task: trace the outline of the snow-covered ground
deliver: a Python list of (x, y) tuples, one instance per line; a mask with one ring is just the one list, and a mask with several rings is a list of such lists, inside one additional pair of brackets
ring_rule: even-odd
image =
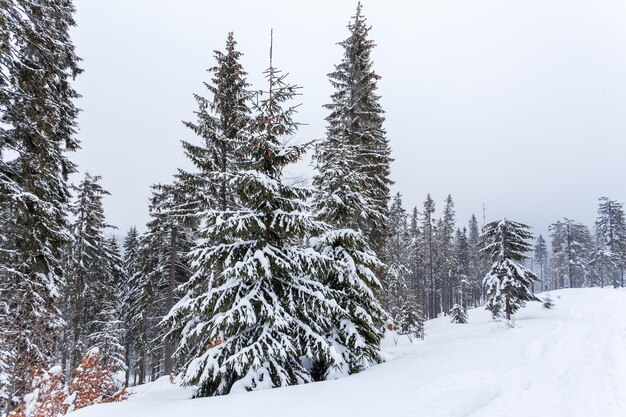
[(292, 387), (209, 398), (189, 400), (190, 392), (171, 384), (167, 378), (134, 389), (134, 394), (127, 402), (90, 407), (73, 413), (71, 417), (177, 417), (215, 416), (296, 417), (372, 416), (381, 417), (528, 417), (532, 416), (569, 417), (626, 417), (626, 290), (607, 288), (562, 290), (550, 293), (557, 306), (552, 310), (542, 309), (540, 303), (531, 303), (516, 316), (516, 328), (510, 329), (490, 321), (488, 312), (478, 308), (469, 312), (470, 324), (451, 324), (444, 318), (427, 322), (427, 339), (410, 344), (405, 338), (395, 347), (392, 339), (386, 340), (390, 361), (359, 374), (338, 380)]

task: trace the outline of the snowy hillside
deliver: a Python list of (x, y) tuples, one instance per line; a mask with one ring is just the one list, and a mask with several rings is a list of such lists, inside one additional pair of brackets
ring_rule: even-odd
[(347, 416), (498, 417), (558, 416), (569, 417), (623, 417), (626, 413), (626, 290), (592, 288), (556, 291), (551, 294), (556, 304), (555, 310), (544, 310), (539, 303), (531, 303), (516, 316), (516, 329), (507, 329), (489, 321), (489, 313), (480, 309), (470, 310), (470, 323), (465, 325), (450, 324), (445, 318), (427, 322), (427, 340), (410, 344), (403, 339), (396, 348), (392, 340), (387, 340), (390, 361), (345, 379), (286, 388), (201, 399), (188, 400), (189, 392), (170, 384), (167, 378), (135, 389), (133, 397), (127, 402), (93, 406), (74, 413), (72, 417), (158, 417), (215, 415), (269, 417)]

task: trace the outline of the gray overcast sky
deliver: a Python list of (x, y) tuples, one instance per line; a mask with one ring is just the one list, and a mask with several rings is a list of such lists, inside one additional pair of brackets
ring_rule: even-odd
[[(465, 224), (472, 212), (481, 217), (484, 201), (488, 220), (504, 216), (531, 224), (537, 233), (545, 233), (548, 224), (564, 216), (593, 224), (598, 197), (604, 195), (626, 202), (625, 144), (626, 126), (626, 3), (621, 0), (471, 0), (438, 0), (396, 1), (365, 0), (364, 13), (373, 27), (371, 35), (378, 45), (374, 53), (375, 69), (383, 77), (378, 87), (387, 116), (386, 128), (393, 152), (392, 176), (407, 208), (421, 204), (429, 191), (440, 209), (447, 193), (454, 195), (459, 223)], [(105, 200), (106, 217), (124, 233), (133, 223), (144, 230), (150, 184), (169, 181), (176, 168), (189, 166), (178, 141), (195, 139), (180, 121), (194, 119), (194, 93), (204, 93), (205, 69), (213, 65), (212, 50), (224, 48), (227, 31), (234, 31), (250, 81), (257, 88), (261, 87), (261, 73), (268, 65), (269, 28), (274, 28), (274, 57), (277, 67), (290, 74), (290, 81), (303, 86), (302, 106), (297, 120), (309, 124), (300, 130), (297, 140), (323, 137), (326, 112), (321, 106), (329, 101), (331, 90), (326, 75), (342, 55), (336, 43), (347, 37), (346, 24), (355, 11), (356, 1), (334, 0), (303, 1), (77, 0), (77, 27), (73, 34), (85, 71), (75, 83), (81, 95), (80, 137), (83, 149), (73, 157), (82, 172), (103, 175), (103, 185), (113, 194)], [(312, 169), (303, 164), (298, 169), (310, 176)]]

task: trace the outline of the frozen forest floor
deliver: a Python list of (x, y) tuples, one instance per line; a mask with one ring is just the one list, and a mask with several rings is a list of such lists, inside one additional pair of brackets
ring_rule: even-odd
[(343, 379), (292, 387), (209, 398), (189, 400), (190, 391), (178, 387), (165, 378), (133, 389), (133, 396), (126, 402), (93, 406), (73, 413), (71, 417), (191, 417), (212, 415), (221, 416), (290, 417), (381, 416), (462, 417), (521, 417), (536, 416), (567, 417), (622, 417), (626, 415), (626, 290), (592, 288), (553, 291), (551, 295), (556, 305), (552, 311), (544, 309), (534, 301), (516, 315), (516, 328), (511, 329), (490, 321), (489, 313), (480, 308), (469, 311), (470, 324), (451, 324), (446, 317), (427, 322), (427, 340), (411, 343), (403, 336), (396, 347), (392, 336), (386, 337), (385, 348), (389, 357), (388, 362)]

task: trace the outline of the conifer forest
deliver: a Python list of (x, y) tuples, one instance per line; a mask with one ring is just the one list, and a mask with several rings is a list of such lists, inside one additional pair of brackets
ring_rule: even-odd
[[(412, 164), (445, 159), (421, 144), (425, 139), (387, 128), (402, 117), (387, 110), (392, 99), (412, 109), (407, 129), (420, 118), (422, 96), (405, 86), (387, 96), (380, 93), (386, 80), (378, 62), (394, 55), (402, 67), (411, 44), (378, 46), (374, 34), (403, 29), (380, 24), (368, 3), (351, 3), (334, 43), (293, 51), (280, 46), (282, 40), (298, 33), (297, 22), (287, 30), (271, 30), (282, 18), (263, 22), (265, 33), (256, 33), (258, 51), (249, 51), (237, 40), (245, 17), (211, 15), (205, 18), (232, 21), (233, 31), (208, 35), (209, 50), (185, 44), (185, 53), (204, 57), (205, 68), (195, 68), (194, 91), (178, 91), (194, 103), (182, 122), (185, 137), (173, 139), (185, 161), (133, 194), (150, 195), (144, 205), (145, 217), (123, 219), (130, 227), (112, 224), (107, 207), (122, 198), (107, 187), (107, 178), (75, 157), (94, 143), (81, 129), (82, 120), (101, 118), (101, 124), (135, 124), (158, 118), (179, 123), (176, 115), (161, 114), (115, 121), (79, 106), (89, 93), (79, 82), (93, 68), (74, 39), (79, 28), (82, 8), (97, 7), (85, 0), (0, 0), (0, 417), (198, 416), (216, 413), (237, 416), (532, 416), (626, 416), (626, 229), (623, 163), (616, 171), (621, 188), (598, 183), (593, 198), (579, 199), (588, 210), (584, 218), (572, 219), (561, 189), (548, 198), (540, 194), (492, 211), (489, 205), (527, 191), (509, 183), (509, 178), (527, 176), (538, 164), (516, 155), (517, 139), (488, 146), (480, 159), (441, 167), (459, 177), (470, 176), (471, 167), (494, 165), (490, 176), (479, 180), (488, 204), (467, 204), (439, 185), (420, 196), (411, 189), (428, 189), (438, 173), (416, 178), (394, 166), (400, 141), (415, 141)], [(316, 120), (302, 120), (309, 89), (298, 84), (298, 74), (282, 63), (329, 53), (335, 61), (318, 82), (330, 90)], [(591, 169), (572, 141), (569, 149), (554, 150), (548, 170), (556, 177)], [(544, 224), (530, 224), (523, 211), (538, 206), (555, 206), (564, 215), (548, 218)], [(163, 165), (138, 154), (129, 176), (147, 166), (166, 171)], [(173, 19), (196, 13), (186, 0), (169, 11)], [(134, 139), (167, 158), (155, 137)], [(126, 8), (121, 6), (100, 19), (113, 27)], [(297, 19), (324, 22), (324, 17), (300, 12)], [(312, 138), (301, 135), (308, 125), (321, 127)], [(501, 6), (487, 0), (491, 12), (496, 20)], [(300, 8), (273, 0), (266, 7)], [(101, 85), (117, 81), (102, 71)], [(251, 56), (262, 71), (254, 72), (246, 57)], [(187, 85), (174, 73), (168, 83)], [(618, 143), (606, 153), (625, 154)], [(149, 3), (130, 0), (128, 10)], [(251, 20), (245, 2), (236, 7)], [(142, 65), (140, 51), (129, 67)], [(134, 91), (116, 101), (135, 100)], [(413, 27), (398, 15), (398, 26)], [(146, 63), (145, 77), (156, 69)], [(449, 153), (465, 153), (461, 144)], [(577, 195), (574, 179), (568, 192)]]

